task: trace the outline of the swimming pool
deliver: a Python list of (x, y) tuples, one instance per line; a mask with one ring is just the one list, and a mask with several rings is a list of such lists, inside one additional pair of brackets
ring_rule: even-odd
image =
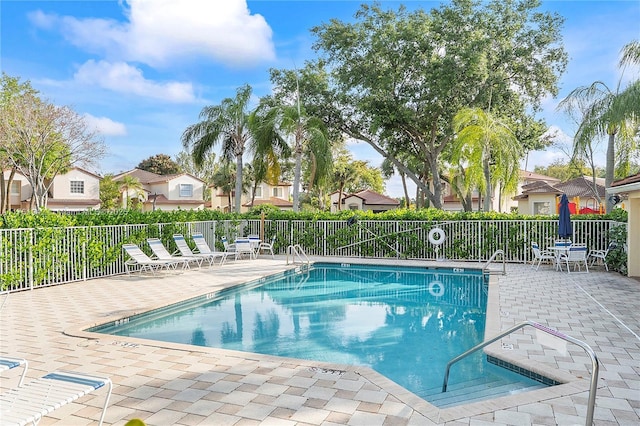
[[(117, 335), (321, 361), (370, 367), (421, 397), (431, 401), (440, 391), (446, 362), (483, 340), (484, 334), (488, 283), (486, 275), (474, 270), (317, 263), (309, 268), (288, 271), (219, 292), (205, 295), (157, 310), (94, 327), (90, 331)], [(450, 381), (452, 388), (457, 384), (486, 383), (498, 376), (503, 380), (529, 380), (491, 364), (479, 353), (456, 366)], [(531, 380), (531, 387), (540, 384)]]

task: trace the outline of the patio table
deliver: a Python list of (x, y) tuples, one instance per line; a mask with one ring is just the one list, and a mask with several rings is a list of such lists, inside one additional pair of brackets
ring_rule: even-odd
[(560, 260), (561, 255), (564, 254), (568, 253), (570, 248), (570, 245), (554, 245), (556, 246), (551, 246), (546, 249), (552, 251), (555, 253), (556, 257), (555, 262), (556, 270), (558, 270), (562, 271), (562, 266)]

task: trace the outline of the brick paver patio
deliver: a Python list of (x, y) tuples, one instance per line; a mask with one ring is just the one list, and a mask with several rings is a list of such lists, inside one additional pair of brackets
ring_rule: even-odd
[[(10, 294), (0, 313), (0, 353), (29, 359), (28, 380), (58, 369), (73, 370), (111, 377), (115, 387), (104, 423), (122, 425), (129, 419), (140, 418), (150, 425), (465, 425), (584, 425), (587, 406), (590, 360), (582, 349), (571, 344), (564, 354), (540, 343), (534, 330), (524, 330), (493, 344), (490, 350), (502, 358), (523, 363), (529, 368), (569, 383), (554, 387), (442, 410), (436, 408), (369, 369), (339, 365), (86, 333), (82, 329), (287, 269), (284, 259), (229, 262), (213, 268), (148, 276), (120, 276)], [(536, 321), (591, 345), (601, 362), (594, 423), (598, 425), (640, 425), (640, 282), (598, 269), (588, 274), (565, 274), (543, 266), (537, 272), (524, 265), (507, 265), (507, 276), (492, 276), (487, 327), (489, 336), (525, 320)], [(104, 395), (100, 390), (50, 414), (39, 425), (96, 425)], [(11, 370), (0, 377), (0, 390), (17, 385), (18, 371)], [(456, 264), (437, 262), (437, 266), (479, 267), (477, 263)]]

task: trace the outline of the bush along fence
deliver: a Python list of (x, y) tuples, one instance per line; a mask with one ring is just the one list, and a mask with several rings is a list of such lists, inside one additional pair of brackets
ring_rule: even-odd
[[(125, 273), (122, 244), (135, 243), (150, 254), (145, 239), (158, 236), (171, 252), (176, 248), (172, 236), (177, 233), (189, 238), (195, 232), (202, 232), (210, 245), (222, 251), (221, 237), (226, 236), (230, 241), (239, 236), (257, 234), (268, 240), (275, 234), (274, 252), (285, 254), (289, 246), (299, 244), (308, 256), (331, 256), (351, 258), (445, 259), (484, 262), (497, 250), (503, 250), (508, 262), (529, 262), (533, 256), (529, 244), (535, 240), (542, 247), (551, 245), (557, 232), (557, 220), (466, 220), (444, 221), (354, 220), (281, 220), (235, 219), (177, 223), (0, 229), (0, 286), (3, 291), (16, 291)], [(626, 256), (623, 251), (626, 234), (626, 223), (609, 220), (581, 220), (573, 222), (573, 242), (585, 242), (590, 249), (605, 249), (610, 241), (618, 242), (618, 252), (611, 252), (612, 261), (608, 266), (626, 274)], [(434, 229), (441, 229), (445, 239), (437, 246), (430, 242), (430, 232)]]

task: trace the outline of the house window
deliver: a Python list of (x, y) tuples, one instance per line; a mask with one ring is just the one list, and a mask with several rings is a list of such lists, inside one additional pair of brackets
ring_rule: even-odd
[(180, 184), (180, 197), (192, 197), (193, 195), (193, 185), (191, 184)]
[(84, 194), (84, 181), (70, 181), (70, 193), (73, 194)]
[(255, 188), (254, 195), (255, 198), (262, 198), (262, 188), (263, 187), (259, 186)]
[(548, 202), (534, 202), (533, 205), (533, 214), (547, 215), (551, 214), (550, 203)]
[(283, 196), (283, 188), (279, 187), (274, 187), (273, 190), (273, 197), (280, 198), (284, 197)]
[(349, 210), (359, 210), (359, 205), (357, 204), (349, 204), (348, 206)]
[(20, 181), (12, 181), (11, 183), (10, 194), (13, 195), (20, 195), (21, 183)]

